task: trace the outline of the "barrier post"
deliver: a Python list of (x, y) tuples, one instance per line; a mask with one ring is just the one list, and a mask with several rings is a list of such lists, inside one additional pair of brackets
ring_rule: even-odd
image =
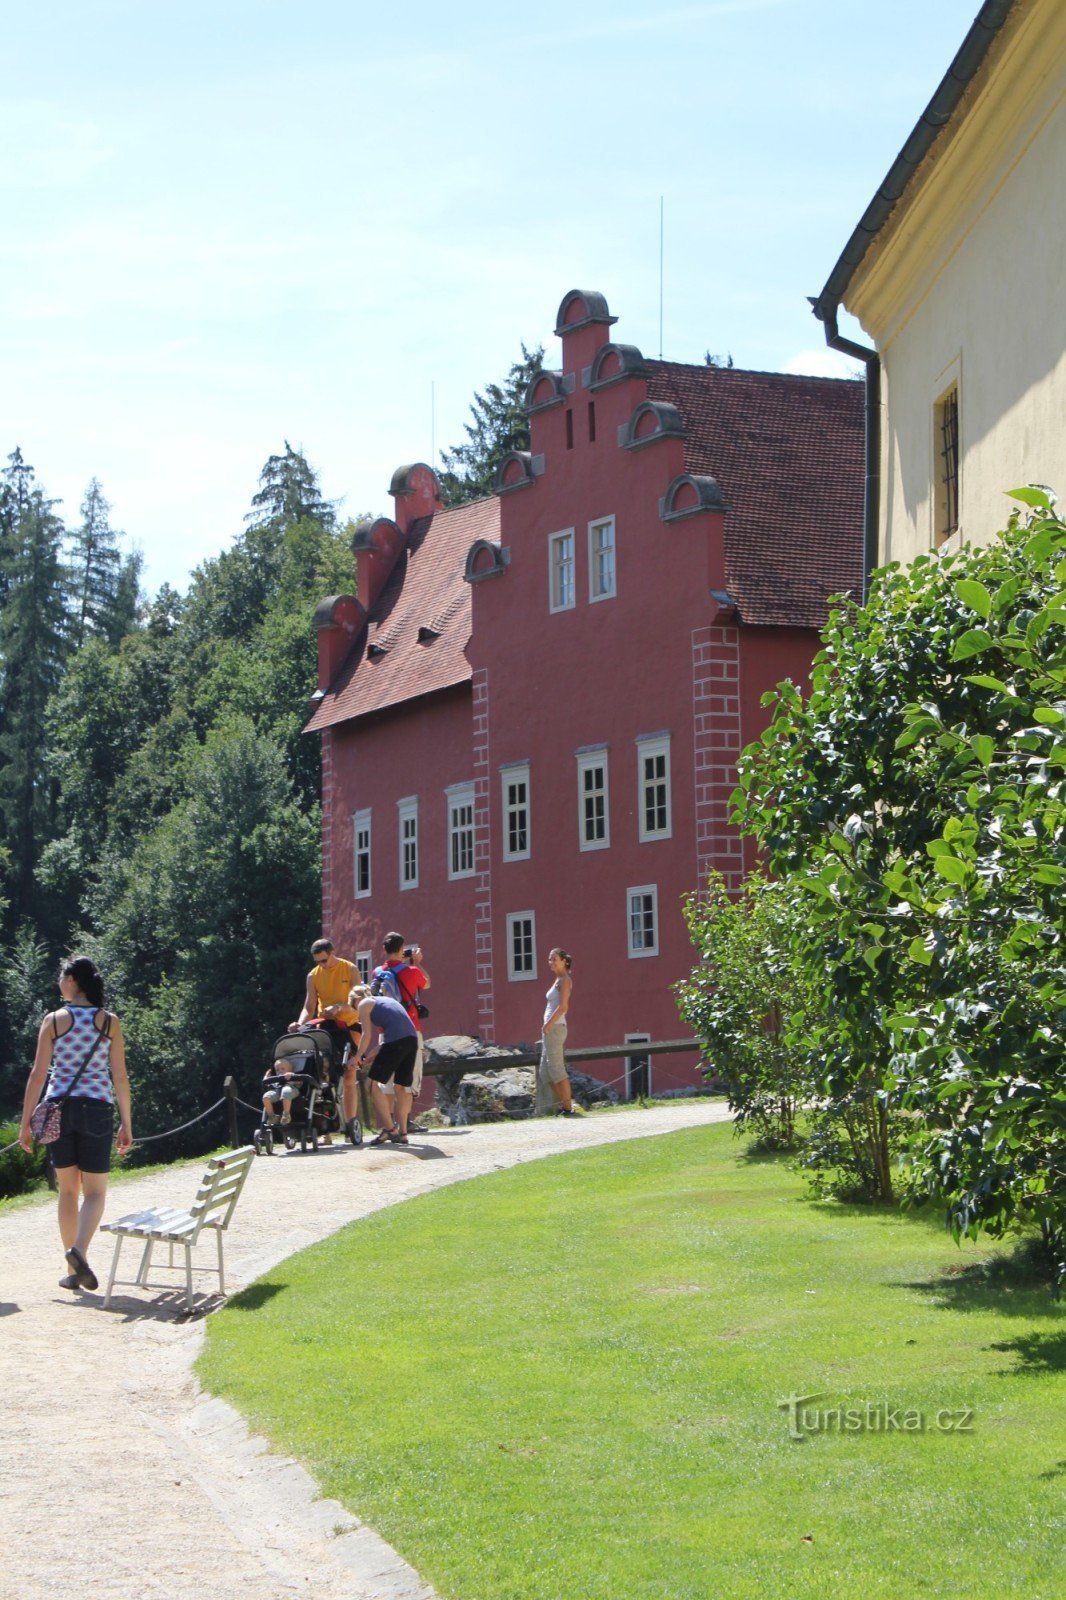
[(237, 1087), (236, 1080), (232, 1075), (228, 1075), (224, 1081), (223, 1087), (225, 1096), (229, 1134), (231, 1149), (236, 1150), (239, 1146), (237, 1123)]

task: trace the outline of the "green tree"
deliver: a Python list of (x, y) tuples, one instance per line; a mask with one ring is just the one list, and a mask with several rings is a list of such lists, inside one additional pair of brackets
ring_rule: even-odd
[(270, 455), (260, 474), (259, 489), (252, 497), (252, 509), (245, 518), (250, 533), (272, 530), (282, 531), (308, 519), (324, 528), (332, 529), (336, 522), (335, 503), (322, 497), (318, 479), (302, 452), (294, 450), (287, 439), (283, 455)]
[[(317, 925), (319, 902), (317, 817), (306, 817), (295, 803), (282, 752), (246, 719), (236, 719), (215, 729), (205, 745), (188, 755), (187, 794), (138, 844), (118, 890), (101, 910), (96, 952), (129, 1015), (131, 1073), (140, 1124), (161, 1130), (196, 1114), (217, 1098), (226, 1074), (237, 1074), (245, 1100), (250, 1098), (264, 1070), (266, 1051), (291, 1018), (301, 987), (307, 941)], [(191, 1149), (217, 1138), (217, 1124), (192, 1133), (186, 1143)]]
[(43, 731), (48, 699), (59, 683), (69, 647), (60, 548), (64, 528), (40, 488), (29, 489), (12, 524), (8, 549), (0, 567), (3, 592), (0, 618), (0, 825), (15, 864), (14, 907), (19, 915), (29, 915), (33, 908), (33, 881), (38, 855), (54, 821), (54, 791), (48, 782)]
[(492, 383), (482, 392), (476, 393), (471, 406), (471, 421), (463, 425), (468, 441), (441, 452), (442, 471), (440, 478), (442, 497), (447, 505), (458, 505), (490, 495), (494, 490), (496, 468), (509, 451), (529, 449), (530, 434), (524, 399), (530, 381), (543, 367), (544, 351), (542, 345), (531, 351), (522, 343), (520, 359), (512, 364), (502, 384)]
[(68, 555), (70, 574), (71, 635), (73, 647), (77, 649), (91, 636), (105, 637), (114, 644), (133, 626), (138, 598), (139, 556), (132, 556), (124, 561), (118, 544), (119, 536), (110, 526), (110, 506), (95, 476), (90, 482), (80, 509), (81, 521), (71, 534)]
[(1066, 1257), (1066, 1084), (1064, 1080), (1066, 1001), (1062, 911), (1066, 864), (1063, 770), (1066, 766), (1066, 529), (1041, 491), (1017, 491), (1034, 509), (1027, 525), (1014, 516), (1000, 543), (875, 574), (865, 608), (841, 607), (831, 617), (806, 704), (790, 684), (778, 689), (773, 723), (742, 759), (736, 819), (763, 843), (771, 869), (787, 880), (801, 913), (806, 960), (832, 1000), (833, 1016), (806, 1030), (811, 1057), (822, 1056), (827, 1102), (864, 1106), (872, 1131), (886, 1131), (876, 1169), (879, 1192), (890, 1192), (891, 1135), (900, 1125), (893, 1108), (905, 1105), (911, 1129), (907, 1182), (911, 1190), (943, 1199), (957, 1234), (1001, 1233), (1020, 1220), (1038, 1223), (1060, 1267)]

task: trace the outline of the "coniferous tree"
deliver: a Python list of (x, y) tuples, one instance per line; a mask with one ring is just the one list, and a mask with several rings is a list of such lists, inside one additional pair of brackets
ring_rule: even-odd
[[(45, 713), (49, 698), (58, 685), (69, 648), (60, 551), (63, 527), (40, 488), (26, 488), (21, 498), (10, 468), (8, 486), (20, 507), (12, 522), (8, 546), (0, 565), (4, 589), (0, 615), (0, 826), (12, 856), (15, 911), (26, 915), (31, 911), (34, 868), (54, 810), (51, 784), (47, 780), (44, 737)], [(21, 458), (14, 471), (22, 474)]]
[(120, 536), (110, 526), (110, 506), (95, 476), (90, 483), (80, 509), (82, 521), (71, 535), (69, 558), (71, 580), (72, 644), (78, 650), (88, 637), (99, 636), (115, 644), (132, 625), (136, 611), (141, 558), (137, 553), (123, 560), (118, 541)]
[(20, 519), (28, 505), (33, 486), (34, 470), (24, 459), (20, 447), (16, 447), (8, 457), (8, 465), (0, 476), (0, 601), (6, 592), (7, 584), (6, 564), (14, 547), (16, 532)]
[(252, 510), (246, 517), (250, 533), (267, 528), (282, 531), (304, 520), (314, 520), (330, 530), (336, 523), (335, 503), (322, 498), (317, 476), (302, 453), (293, 449), (286, 439), (284, 456), (272, 455), (263, 467), (259, 480), (260, 488), (252, 499)]
[(491, 383), (483, 393), (476, 393), (471, 406), (472, 421), (463, 425), (469, 442), (441, 452), (443, 472), (439, 475), (443, 500), (449, 506), (461, 504), (490, 495), (494, 490), (497, 465), (509, 451), (528, 449), (530, 434), (524, 399), (529, 382), (543, 367), (543, 346), (531, 351), (522, 343), (522, 358), (512, 364), (503, 384)]

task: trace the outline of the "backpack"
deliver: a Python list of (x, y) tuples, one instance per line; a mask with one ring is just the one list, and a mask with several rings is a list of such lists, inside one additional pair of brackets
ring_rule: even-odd
[(407, 1009), (406, 1002), (396, 974), (405, 967), (380, 966), (375, 969), (371, 979), (370, 988), (372, 996), (384, 996), (395, 1000)]

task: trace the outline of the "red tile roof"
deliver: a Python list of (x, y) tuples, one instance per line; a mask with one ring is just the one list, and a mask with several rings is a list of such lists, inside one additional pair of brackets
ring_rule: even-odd
[[(469, 546), (479, 538), (498, 541), (500, 532), (499, 501), (493, 497), (417, 519), (409, 530), (406, 554), (399, 558), (371, 613), (368, 625), (303, 731), (315, 731), (471, 680), (471, 671), (465, 652), (471, 629), (471, 591), (463, 576)], [(419, 641), (419, 628), (431, 628), (438, 637)], [(385, 652), (371, 659), (367, 650), (376, 644)]]
[(676, 405), (686, 426), (685, 465), (689, 472), (714, 476), (730, 509), (725, 517), (727, 587), (745, 623), (821, 628), (827, 619), (827, 597), (842, 590), (861, 595), (864, 456), (862, 382), (692, 365), (649, 360), (648, 398)]

